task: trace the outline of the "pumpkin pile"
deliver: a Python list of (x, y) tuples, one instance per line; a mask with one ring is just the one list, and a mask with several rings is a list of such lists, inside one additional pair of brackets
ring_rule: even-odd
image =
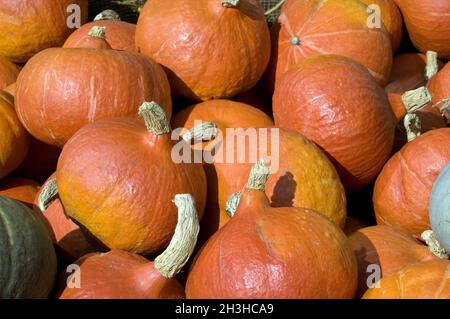
[[(137, 24), (124, 21), (115, 11), (92, 12), (87, 0), (0, 0), (0, 235), (0, 298), (121, 299), (326, 299), (433, 298), (450, 299), (450, 55), (450, 1), (431, 0), (283, 0), (266, 12), (258, 0), (149, 0), (140, 9)], [(136, 11), (137, 1), (128, 1)]]

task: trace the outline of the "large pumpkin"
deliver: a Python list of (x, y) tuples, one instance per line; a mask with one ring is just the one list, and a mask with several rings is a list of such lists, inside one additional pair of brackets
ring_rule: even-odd
[(165, 67), (168, 72), (174, 95), (192, 100), (206, 100), (214, 98), (227, 98), (250, 89), (258, 82), (266, 68), (270, 57), (270, 38), (267, 23), (262, 9), (256, 0), (156, 0), (147, 2), (140, 14), (136, 32), (136, 43), (139, 51), (147, 55)]
[(56, 272), (56, 258), (51, 239), (47, 230), (42, 222), (35, 214), (32, 210), (14, 199), (1, 195), (0, 200), (0, 299), (23, 298), (47, 298), (52, 290)]
[(68, 216), (78, 222), (110, 249), (119, 249), (137, 253), (148, 254), (159, 251), (168, 244), (175, 228), (177, 219), (177, 212), (171, 201), (175, 194), (188, 193), (194, 196), (199, 214), (203, 214), (206, 198), (206, 177), (201, 164), (180, 163), (176, 164), (172, 156), (172, 150), (174, 143), (171, 139), (171, 131), (168, 119), (160, 106), (153, 102), (143, 104), (140, 109), (141, 118), (120, 118), (103, 121), (89, 125), (80, 130), (65, 146), (58, 161), (57, 180), (59, 195)]
[(0, 56), (0, 90), (4, 89), (15, 82), (20, 71), (19, 67), (12, 63), (4, 57)]
[(418, 237), (426, 230), (430, 229), (429, 214), (429, 200), (432, 187), (436, 179), (445, 166), (450, 160), (450, 128), (442, 128), (427, 132), (406, 145), (388, 161), (378, 177), (375, 184), (373, 199), (375, 212), (378, 224), (384, 224), (399, 227)]
[[(362, 296), (365, 291), (372, 285), (377, 283), (382, 277), (392, 274), (411, 264), (428, 260), (438, 259), (426, 246), (414, 238), (408, 233), (401, 229), (385, 225), (378, 225), (360, 229), (353, 233), (349, 238), (349, 242), (357, 258), (359, 274), (358, 296)], [(380, 274), (380, 278), (375, 277)]]
[(142, 103), (147, 100), (154, 100), (162, 105), (170, 117), (171, 111), (171, 101), (169, 84), (163, 69), (155, 62), (141, 54), (107, 49), (77, 48), (70, 49), (52, 48), (44, 51), (33, 57), (23, 69), (18, 78), (16, 85), (16, 109), (22, 123), (33, 136), (48, 144), (63, 146), (74, 133), (85, 125), (98, 120), (135, 114)]
[(414, 45), (423, 53), (430, 50), (437, 52), (440, 58), (446, 59), (450, 59), (450, 34), (448, 31), (450, 28), (450, 2), (445, 0), (401, 0), (399, 4), (410, 37)]
[(282, 77), (273, 97), (273, 105), (275, 124), (280, 127), (296, 130), (317, 144), (329, 155), (336, 167), (346, 190), (353, 191), (361, 188), (372, 182), (389, 157), (393, 144), (396, 121), (390, 106), (386, 94), (364, 67), (349, 58), (330, 55), (324, 55), (303, 60), (297, 67), (288, 72)]
[(14, 109), (14, 104), (13, 97), (6, 92), (0, 91), (0, 178), (4, 177), (16, 169), (26, 156), (29, 146), (29, 135), (23, 127), (18, 118)]
[[(267, 155), (272, 157), (272, 164), (278, 165), (270, 176), (266, 186), (266, 192), (273, 206), (282, 207), (289, 206), (310, 208), (323, 213), (340, 226), (344, 226), (346, 213), (345, 207), (346, 202), (344, 191), (334, 167), (323, 153), (312, 143), (298, 133), (284, 129), (272, 128), (272, 121), (261, 112), (245, 104), (223, 100), (215, 100), (201, 103), (185, 109), (176, 114), (172, 121), (174, 127), (181, 127), (190, 130), (197, 125), (196, 121), (214, 123), (218, 129), (223, 135), (201, 145), (202, 150), (207, 152), (219, 145), (213, 163), (209, 162), (204, 165), (208, 180), (208, 202), (206, 215), (202, 221), (202, 233), (215, 231), (230, 220), (229, 212), (226, 211), (227, 201), (232, 194), (240, 191), (244, 188), (248, 172), (259, 156)], [(227, 129), (245, 129), (249, 135), (258, 136), (258, 143), (254, 144), (249, 139), (239, 143), (239, 131), (227, 132)], [(231, 139), (236, 141), (231, 150), (226, 146), (231, 143)], [(246, 159), (242, 162), (236, 161), (243, 154)], [(235, 161), (226, 161), (232, 153)], [(261, 154), (265, 146), (268, 154)], [(260, 154), (252, 159), (251, 154)]]
[(450, 199), (449, 193), (450, 173), (450, 165), (448, 162), (440, 174), (434, 184), (430, 196), (430, 200), (429, 213), (431, 226), (438, 242), (444, 247), (447, 252), (450, 252), (450, 229), (449, 225), (450, 217), (449, 203)]
[(448, 283), (450, 276), (450, 261), (440, 260), (429, 261), (413, 264), (406, 267), (395, 273), (389, 275), (381, 279), (379, 287), (373, 287), (366, 292), (362, 298), (367, 299), (450, 299), (450, 286)]
[(358, 0), (303, 0), (288, 2), (288, 6), (284, 8), (278, 20), (279, 24), (273, 24), (273, 48), (269, 78), (269, 84), (272, 89), (277, 87), (273, 83), (278, 83), (281, 76), (307, 57), (328, 54), (334, 54), (346, 56), (352, 58), (365, 66), (380, 84), (386, 84), (388, 79), (392, 64), (392, 47), (389, 34), (383, 24), (378, 28), (372, 28), (368, 25), (369, 17), (367, 6)]
[(213, 298), (217, 299), (232, 298), (353, 298), (357, 284), (357, 271), (355, 257), (347, 243), (347, 239), (340, 228), (324, 216), (312, 210), (292, 207), (272, 208), (264, 191), (264, 186), (270, 170), (259, 162), (252, 170), (247, 185), (241, 196), (238, 208), (233, 218), (204, 245), (192, 265), (186, 284), (186, 298)]
[(0, 1), (0, 15), (2, 18), (0, 21), (0, 56), (6, 57), (12, 61), (21, 63), (25, 62), (34, 55), (47, 48), (61, 46), (69, 35), (77, 27), (76, 22), (83, 23), (87, 20), (88, 12), (88, 0), (16, 0), (12, 1)]
[(12, 177), (10, 178), (6, 178), (0, 181), (0, 195), (4, 195), (19, 201), (28, 206), (32, 209), (34, 202), (34, 200), (38, 192), (40, 187), (39, 183), (35, 182), (35, 181), (23, 178), (16, 178)]
[[(174, 276), (179, 273), (188, 260), (195, 246), (199, 229), (198, 217), (192, 195), (176, 195), (174, 201), (179, 210), (177, 227), (170, 244), (162, 254), (157, 257), (153, 263), (141, 256), (118, 250), (113, 250), (104, 254), (89, 254), (74, 263), (80, 267), (78, 274), (74, 274), (75, 278), (63, 274), (58, 295), (62, 299), (160, 299), (185, 298), (184, 289)], [(68, 287), (66, 284), (67, 280), (79, 280), (80, 285)]]

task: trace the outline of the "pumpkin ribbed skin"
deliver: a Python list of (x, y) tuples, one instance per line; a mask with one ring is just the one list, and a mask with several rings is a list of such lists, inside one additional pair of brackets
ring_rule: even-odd
[(288, 128), (298, 131), (321, 147), (330, 157), (335, 165), (343, 183), (347, 191), (353, 191), (361, 188), (372, 182), (389, 157), (393, 145), (395, 125), (395, 119), (384, 90), (377, 84), (364, 67), (350, 59), (338, 56), (320, 56), (303, 60), (296, 68), (288, 72), (282, 77), (273, 97), (273, 105), (275, 124), (283, 128)]
[(12, 61), (21, 63), (25, 62), (35, 54), (47, 48), (61, 46), (73, 30), (68, 27), (68, 21), (73, 22), (73, 18), (68, 18), (75, 12), (72, 10), (68, 11), (69, 6), (76, 5), (80, 10), (80, 21), (82, 25), (87, 19), (88, 13), (88, 0), (17, 0), (13, 1), (2, 1), (0, 4), (0, 14), (2, 18), (0, 22), (0, 56), (6, 57)]
[(79, 43), (83, 42), (89, 37), (88, 34), (93, 26), (106, 27), (105, 33), (106, 40), (114, 50), (122, 50), (132, 52), (137, 52), (137, 49), (135, 45), (135, 39), (136, 25), (122, 21), (108, 21), (104, 20), (102, 21), (96, 21), (85, 24), (80, 28), (73, 32), (64, 43), (63, 48), (75, 48), (80, 47)]
[(450, 59), (450, 35), (448, 31), (450, 28), (450, 2), (443, 0), (408, 0), (406, 1), (400, 1), (400, 8), (404, 18), (409, 35), (414, 45), (423, 53), (430, 50), (438, 53), (440, 58), (446, 59)]
[(171, 111), (171, 101), (169, 84), (166, 76), (162, 68), (152, 60), (142, 55), (123, 51), (88, 49), (83, 48), (71, 49), (54, 48), (43, 51), (31, 59), (23, 69), (17, 81), (16, 94), (16, 108), (21, 121), (30, 133), (38, 139), (49, 144), (63, 146), (76, 131), (85, 125), (98, 120), (116, 117), (134, 115), (143, 101), (153, 100), (161, 104), (170, 117)]
[(433, 260), (438, 259), (426, 246), (415, 239), (408, 233), (401, 229), (385, 225), (378, 225), (359, 229), (349, 237), (349, 243), (355, 253), (358, 262), (359, 274), (358, 296), (362, 296), (368, 288), (367, 283), (368, 277), (373, 273), (369, 271), (368, 265), (378, 265), (381, 269), (381, 276), (383, 277), (396, 272), (411, 264), (429, 260)]
[(383, 85), (387, 83), (392, 64), (392, 48), (389, 34), (385, 28), (369, 28), (367, 24), (368, 17), (367, 6), (358, 0), (304, 0), (290, 2), (288, 6), (284, 8), (278, 20), (281, 26), (275, 24), (273, 28), (273, 50), (269, 83), (272, 88), (277, 87), (272, 83), (278, 83), (281, 76), (304, 59), (313, 56), (325, 54), (334, 54), (346, 56), (354, 59), (366, 67), (376, 79), (378, 83)]
[(7, 93), (0, 91), (0, 178), (4, 177), (16, 169), (25, 157), (29, 148), (29, 135), (23, 127), (18, 118), (14, 109), (14, 104), (13, 97)]
[(5, 196), (0, 196), (0, 298), (4, 299), (19, 298), (47, 298), (52, 290), (56, 272), (56, 257), (50, 237), (45, 227), (42, 222), (29, 208), (17, 201)]
[(450, 252), (450, 228), (447, 226), (450, 219), (449, 202), (450, 197), (448, 195), (450, 176), (450, 166), (447, 162), (447, 164), (438, 177), (433, 186), (430, 196), (430, 222), (435, 236), (439, 243), (444, 247), (447, 252)]
[(111, 249), (120, 249), (136, 253), (149, 254), (161, 250), (170, 240), (177, 222), (177, 209), (170, 203), (175, 194), (192, 194), (195, 198), (197, 210), (201, 218), (205, 207), (206, 197), (206, 178), (201, 164), (177, 164), (172, 160), (171, 153), (174, 144), (170, 134), (156, 135), (146, 130), (143, 120), (135, 118), (124, 118), (103, 121), (89, 125), (80, 130), (64, 147), (59, 160), (57, 170), (57, 179), (60, 198), (68, 215), (82, 225), (105, 245)]
[(63, 299), (179, 299), (184, 298), (184, 289), (176, 279), (166, 279), (156, 270), (153, 263), (141, 256), (118, 250), (113, 250), (106, 253), (96, 253), (85, 255), (73, 264), (80, 265), (80, 274), (81, 288), (69, 288), (65, 285), (68, 275), (64, 272), (61, 276), (58, 298)]
[(20, 68), (5, 58), (0, 56), (0, 90), (4, 89), (15, 82), (20, 71)]
[(443, 128), (430, 131), (420, 136), (407, 144), (389, 160), (378, 177), (375, 185), (373, 199), (375, 212), (378, 224), (385, 224), (403, 228), (411, 234), (418, 236), (424, 231), (430, 229), (429, 216), (429, 199), (433, 184), (441, 171), (450, 159), (450, 128)]
[(6, 178), (0, 181), (0, 195), (4, 195), (19, 201), (28, 206), (32, 209), (34, 202), (34, 200), (38, 192), (40, 187), (39, 183), (35, 182), (35, 181), (23, 178), (13, 178)]
[(441, 107), (445, 106), (447, 99), (450, 99), (450, 67), (447, 63), (428, 83), (428, 88), (433, 98), (432, 102), (434, 106), (436, 104), (437, 108), (441, 108)]
[(178, 96), (192, 100), (208, 100), (214, 98), (227, 98), (250, 89), (258, 82), (266, 68), (270, 57), (270, 36), (266, 20), (262, 9), (256, 0), (241, 0), (236, 8), (223, 7), (220, 0), (155, 0), (147, 2), (140, 14), (136, 32), (136, 43), (140, 52), (147, 55), (165, 67), (168, 73), (173, 93)]
[(205, 244), (192, 265), (186, 285), (186, 297), (192, 299), (214, 298), (218, 299), (235, 298), (353, 298), (357, 283), (357, 271), (355, 258), (342, 231), (327, 218), (311, 210), (296, 208), (271, 208), (264, 192), (253, 190), (244, 190), (238, 208), (232, 219)]
[(448, 284), (450, 277), (450, 262), (445, 260), (434, 260), (432, 261), (424, 262), (411, 265), (397, 272), (382, 278), (380, 282), (380, 288), (373, 288), (368, 290), (363, 297), (365, 299), (450, 299), (450, 285)]

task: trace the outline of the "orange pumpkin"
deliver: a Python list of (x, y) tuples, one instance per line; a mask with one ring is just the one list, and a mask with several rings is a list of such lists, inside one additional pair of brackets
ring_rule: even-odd
[(4, 89), (15, 82), (20, 71), (20, 68), (16, 65), (12, 63), (4, 57), (0, 56), (0, 90)]
[(407, 232), (401, 229), (385, 225), (378, 225), (360, 229), (353, 233), (349, 238), (350, 245), (355, 253), (358, 263), (359, 274), (358, 297), (362, 296), (369, 286), (378, 282), (375, 278), (371, 278), (372, 275), (376, 275), (378, 270), (381, 277), (379, 279), (396, 272), (411, 264), (429, 260), (433, 260), (438, 259), (426, 246), (415, 239)]
[(40, 187), (39, 183), (35, 182), (35, 181), (23, 178), (16, 178), (12, 177), (3, 179), (0, 183), (0, 195), (4, 195), (19, 201), (31, 208), (33, 207), (35, 197), (38, 192)]
[(266, 68), (270, 57), (270, 36), (264, 12), (256, 0), (154, 0), (146, 3), (140, 14), (136, 32), (136, 43), (139, 51), (147, 55), (165, 67), (168, 73), (173, 92), (176, 96), (193, 100), (207, 100), (215, 98), (227, 98), (250, 89), (258, 82)]
[(363, 299), (450, 299), (450, 285), (448, 284), (450, 276), (450, 261), (442, 260), (434, 260), (410, 265), (395, 273), (389, 275), (381, 279), (380, 283), (380, 287), (375, 287), (370, 289), (364, 294)]
[(432, 96), (433, 100), (432, 99), (433, 106), (436, 110), (440, 110), (443, 115), (448, 119), (450, 119), (450, 67), (448, 63), (429, 81), (428, 88)]
[(0, 91), (0, 179), (12, 172), (18, 167), (25, 157), (29, 148), (29, 135), (23, 127), (18, 118), (14, 109), (14, 100), (12, 96), (6, 92)]
[(345, 187), (349, 191), (360, 189), (372, 182), (389, 157), (393, 145), (394, 133), (396, 122), (386, 94), (364, 67), (347, 57), (324, 55), (303, 60), (297, 67), (288, 72), (282, 77), (273, 97), (273, 106), (275, 122), (277, 126), (298, 131), (321, 147), (329, 156), (335, 165)]
[(0, 21), (0, 56), (3, 56), (14, 62), (22, 63), (25, 62), (34, 55), (47, 48), (61, 46), (69, 35), (74, 31), (78, 23), (82, 24), (87, 20), (88, 14), (88, 0), (59, 0), (56, 2), (53, 0), (17, 0), (13, 1), (2, 1), (0, 4), (0, 14), (2, 18)]
[(102, 121), (83, 127), (65, 146), (58, 161), (57, 174), (57, 181), (60, 198), (68, 216), (83, 226), (101, 242), (111, 249), (120, 249), (135, 253), (150, 254), (161, 250), (169, 243), (176, 225), (177, 210), (169, 203), (175, 194), (184, 193), (193, 194), (200, 217), (203, 215), (206, 198), (206, 178), (201, 164), (175, 163), (172, 157), (172, 150), (174, 143), (171, 139), (170, 125), (167, 116), (158, 104), (152, 102), (143, 104), (140, 108), (140, 114), (145, 121), (140, 118), (121, 118)]
[(98, 120), (135, 114), (140, 104), (147, 100), (154, 100), (162, 105), (170, 117), (171, 111), (171, 101), (169, 84), (163, 69), (155, 62), (141, 54), (107, 49), (77, 48), (72, 49), (52, 48), (39, 53), (28, 62), (18, 77), (16, 89), (16, 109), (21, 122), (34, 137), (48, 144), (63, 146), (75, 132), (87, 124)]
[(357, 272), (355, 256), (348, 245), (347, 239), (338, 226), (322, 215), (312, 210), (292, 207), (272, 208), (263, 189), (269, 173), (269, 168), (258, 162), (252, 170), (246, 188), (242, 193), (236, 213), (227, 225), (214, 234), (202, 248), (191, 268), (186, 285), (186, 297), (190, 299), (207, 298), (223, 299), (228, 298), (241, 298), (245, 299), (262, 298), (353, 298), (357, 283)]
[(442, 128), (427, 132), (408, 143), (388, 161), (378, 177), (375, 184), (373, 200), (377, 223), (399, 227), (404, 229), (413, 235), (420, 236), (423, 231), (430, 229), (429, 216), (429, 197), (434, 182), (444, 167), (450, 160), (450, 128)]
[(61, 280), (59, 298), (66, 299), (161, 299), (184, 298), (184, 289), (174, 277), (182, 268), (188, 260), (195, 246), (199, 229), (198, 218), (192, 195), (176, 195), (174, 201), (179, 210), (178, 215), (178, 224), (171, 242), (164, 252), (151, 262), (141, 256), (118, 250), (113, 250), (105, 254), (90, 254), (75, 262), (79, 267), (78, 278), (82, 287), (67, 287), (66, 282), (72, 279), (65, 274)]
[(306, 58), (326, 54), (334, 54), (346, 56), (352, 58), (365, 66), (379, 83), (385, 85), (388, 80), (392, 64), (392, 47), (389, 34), (383, 25), (379, 28), (372, 28), (368, 26), (369, 15), (367, 11), (367, 6), (358, 0), (304, 0), (302, 1), (291, 1), (284, 8), (278, 20), (279, 24), (274, 24), (272, 33), (273, 37), (273, 50), (268, 82), (270, 88), (276, 88), (281, 76)]
[(450, 2), (443, 0), (402, 0), (399, 4), (410, 37), (414, 45), (423, 53), (430, 50), (438, 53), (440, 58), (446, 59), (450, 59), (450, 34), (448, 31), (450, 28)]

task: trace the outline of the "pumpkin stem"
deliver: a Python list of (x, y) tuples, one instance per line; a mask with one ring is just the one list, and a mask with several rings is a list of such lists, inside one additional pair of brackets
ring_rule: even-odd
[(58, 190), (56, 177), (52, 179), (48, 180), (43, 187), (38, 197), (38, 205), (39, 209), (43, 212), (47, 209), (50, 204), (58, 195)]
[(212, 122), (201, 122), (200, 124), (195, 126), (185, 133), (182, 138), (187, 142), (195, 141), (210, 141), (216, 138), (218, 134), (218, 129), (216, 124)]
[(403, 121), (405, 129), (406, 129), (407, 137), (408, 142), (410, 142), (417, 138), (417, 137), (421, 135), (421, 121), (417, 114), (411, 113), (407, 113), (405, 116)]
[(426, 67), (425, 70), (425, 78), (428, 82), (432, 77), (438, 73), (438, 62), (437, 57), (438, 59), (438, 55), (436, 52), (432, 51), (427, 51), (426, 55), (427, 61)]
[(295, 36), (291, 39), (291, 44), (297, 46), (299, 46), (301, 44), (301, 40), (297, 35)]
[(140, 106), (139, 110), (139, 114), (144, 120), (147, 130), (151, 132), (156, 135), (161, 135), (170, 133), (171, 129), (169, 120), (166, 114), (160, 105), (153, 101), (151, 102), (145, 102)]
[(93, 26), (88, 33), (88, 36), (92, 37), (96, 37), (102, 39), (106, 39), (106, 27), (102, 26)]
[(232, 8), (236, 8), (239, 4), (240, 0), (221, 0), (222, 5), (223, 7)]
[(94, 21), (100, 21), (104, 20), (111, 21), (120, 21), (121, 19), (119, 14), (113, 10), (107, 9), (98, 14), (94, 19)]
[(178, 208), (178, 220), (173, 237), (166, 250), (155, 259), (154, 263), (155, 267), (161, 274), (164, 278), (172, 278), (179, 273), (182, 268), (186, 264), (195, 248), (200, 227), (199, 224), (198, 215), (196, 210), (193, 196), (189, 194), (179, 194), (174, 197), (173, 201)]
[(252, 168), (246, 187), (247, 189), (263, 191), (265, 190), (265, 185), (268, 179), (269, 175), (270, 172), (269, 167), (266, 166), (266, 162), (263, 158), (260, 161), (255, 164)]
[(407, 113), (412, 113), (417, 112), (423, 109), (427, 104), (431, 102), (432, 98), (431, 94), (427, 88), (423, 86), (417, 89), (405, 92), (402, 96), (402, 100), (405, 107)]
[(442, 116), (444, 116), (448, 119), (450, 119), (450, 98), (446, 98), (448, 99), (443, 99), (439, 101), (433, 105), (433, 108), (439, 108), (439, 110)]
[(426, 230), (428, 231), (424, 231), (421, 235), (421, 239), (428, 245), (429, 250), (435, 254), (438, 258), (445, 259), (449, 259), (449, 255), (438, 241), (434, 234), (435, 233), (431, 230)]
[(241, 195), (241, 193), (240, 192), (236, 192), (229, 196), (226, 203), (225, 210), (229, 218), (232, 218), (236, 212), (240, 201)]

